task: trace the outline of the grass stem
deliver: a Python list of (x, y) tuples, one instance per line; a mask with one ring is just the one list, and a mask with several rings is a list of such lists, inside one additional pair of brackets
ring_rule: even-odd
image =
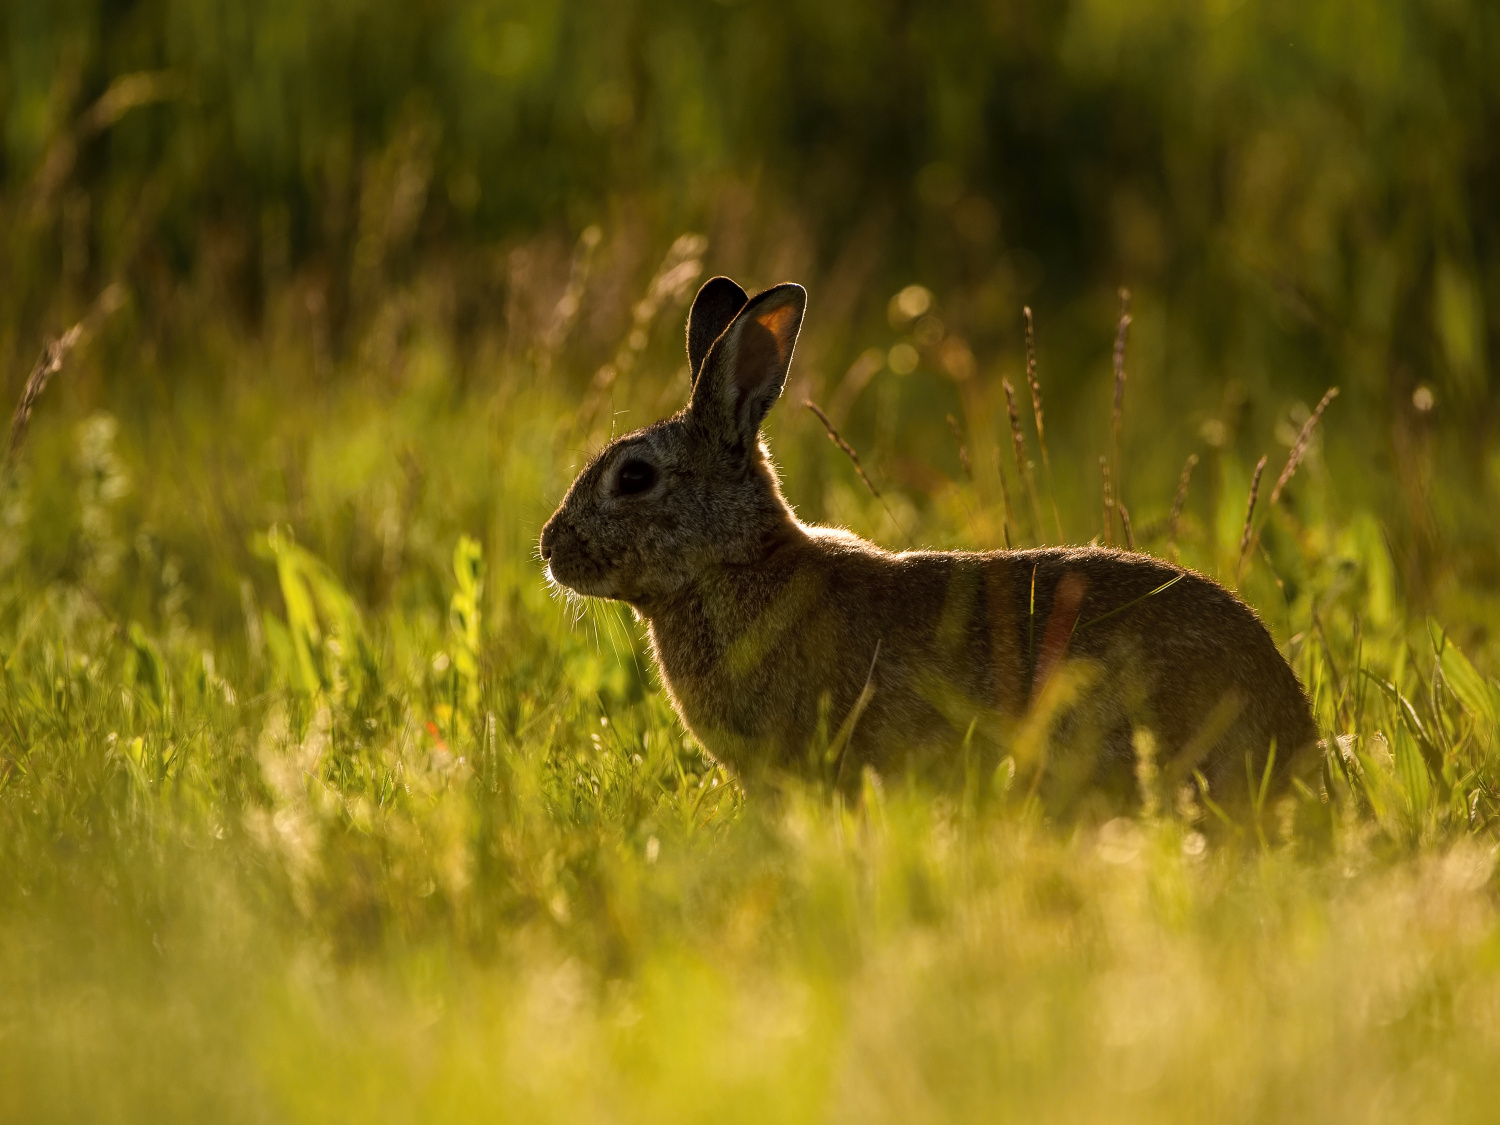
[(1042, 402), (1037, 370), (1033, 313), (1030, 306), (1024, 306), (1023, 311), (1025, 322), (1026, 374), (1031, 394), (1035, 427), (1053, 513), (1057, 541), (1060, 545), (1066, 541), (1062, 526), (1056, 491), (1045, 434)]
[(1026, 452), (1024, 436), (1021, 426), (1014, 388), (1008, 378), (1002, 380), (1002, 386), (1006, 399), (1012, 442), (1018, 473), (1026, 487), (1030, 502), (1032, 518), (1032, 535), (1039, 543), (1042, 538), (1038, 499), (1030, 462)]
[(1130, 313), (1131, 296), (1128, 289), (1121, 287), (1119, 291), (1120, 310), (1113, 356), (1114, 390), (1113, 400), (1111, 461), (1114, 493), (1123, 500), (1123, 467), (1121, 463), (1121, 439), (1123, 419), (1123, 405), (1126, 377), (1126, 353), (1129, 329), (1132, 319)]
[(896, 528), (911, 545), (912, 540), (895, 516), (885, 499), (872, 482), (862, 465), (856, 451), (839, 433), (823, 410), (810, 399), (806, 399), (803, 404), (818, 417), (832, 443), (840, 449), (849, 459), (857, 474), (874, 498), (878, 500)]
[(1243, 530), (1235, 570), (1235, 584), (1239, 583), (1252, 541), (1253, 519), (1261, 480), (1268, 458), (1263, 454), (1255, 466), (1250, 487)]
[(123, 305), (125, 297), (124, 286), (114, 282), (102, 291), (84, 318), (58, 337), (48, 341), (44, 346), (27, 380), (13, 415), (8, 446), (4, 463), (0, 468), (0, 486), (4, 485), (22, 450), (35, 404), (74, 349), (92, 336), (107, 318)]
[(1186, 500), (1190, 483), (1194, 469), (1198, 463), (1200, 457), (1195, 453), (1190, 453), (1183, 467), (1169, 517), (1168, 526), (1167, 549), (1169, 557), (1175, 562), (1178, 553), (1176, 543), (1180, 517)]

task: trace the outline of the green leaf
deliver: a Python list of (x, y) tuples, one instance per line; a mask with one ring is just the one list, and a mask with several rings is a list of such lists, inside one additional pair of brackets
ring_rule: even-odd
[(143, 689), (144, 696), (159, 710), (165, 708), (167, 700), (167, 672), (159, 651), (138, 623), (132, 622), (127, 632), (132, 652), (133, 678), (136, 685)]
[(1414, 738), (1404, 726), (1397, 726), (1393, 731), (1392, 740), (1396, 775), (1413, 815), (1420, 820), (1430, 807), (1433, 789), (1431, 775)]
[(1429, 618), (1428, 627), (1445, 682), (1464, 709), (1475, 718), (1492, 725), (1496, 723), (1497, 709), (1494, 687), (1482, 677), (1463, 653), (1445, 634), (1440, 625)]

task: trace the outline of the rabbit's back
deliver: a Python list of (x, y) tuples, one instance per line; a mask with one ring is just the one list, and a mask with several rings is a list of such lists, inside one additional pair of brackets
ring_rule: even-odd
[[(1096, 674), (1084, 709), (1110, 725), (1104, 741), (1111, 758), (1133, 763), (1133, 730), (1141, 727), (1153, 733), (1166, 775), (1184, 780), (1196, 768), (1221, 792), (1245, 782), (1248, 770), (1259, 777), (1273, 744), (1276, 752), (1275, 775), (1283, 779), (1295, 758), (1316, 742), (1316, 728), (1303, 690), (1263, 623), (1243, 601), (1211, 579), (1144, 555), (1098, 548), (1022, 551), (1003, 556), (1014, 578), (1030, 592), (1031, 573), (1036, 574), (1036, 608), (1027, 615), (1059, 629), (1071, 619), (1064, 657), (1088, 661)], [(1031, 676), (1046, 675), (1044, 641), (1031, 665)], [(1076, 607), (1064, 594), (1071, 584)]]
[(1202, 769), (1217, 789), (1262, 766), (1273, 739), (1280, 764), (1316, 738), (1305, 696), (1263, 625), (1246, 605), (1213, 581), (1146, 556), (1095, 548), (979, 553), (882, 551), (847, 534), (806, 529), (760, 564), (709, 573), (649, 619), (666, 684), (685, 720), (708, 748), (742, 773), (768, 765), (795, 769), (821, 750), (838, 756), (837, 772), (858, 776), (857, 763), (884, 770), (946, 758), (962, 739), (1005, 748), (1049, 675), (1070, 666), (1073, 692), (1051, 732), (1068, 750), (1052, 767), (1064, 784), (1129, 783), (1134, 729), (1151, 730), (1167, 769)]

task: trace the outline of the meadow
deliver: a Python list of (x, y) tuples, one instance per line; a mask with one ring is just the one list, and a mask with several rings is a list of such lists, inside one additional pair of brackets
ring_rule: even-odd
[[(1115, 5), (1015, 6), (975, 31), (964, 12), (795, 13), (798, 50), (771, 51), (776, 15), (754, 4), (701, 11), (663, 1), (578, 29), (575, 7), (308, 5), (238, 22), (229, 4), (8, 17), (5, 42), (0, 351), (15, 412), (0, 487), (0, 1119), (11, 1121), (1491, 1121), (1500, 1051), (1500, 594), (1492, 514), (1500, 483), (1486, 362), (1497, 337), (1491, 168), (1479, 143), (1498, 94), (1482, 63), (1496, 23), (1479, 5), (1379, 6), (1404, 37), (1352, 6)], [(1216, 576), (1255, 605), (1305, 685), (1326, 741), (1315, 771), (1231, 818), (1143, 763), (1138, 808), (1113, 818), (1050, 816), (1031, 795), (1032, 756), (948, 790), (868, 774), (854, 797), (807, 776), (748, 793), (682, 732), (628, 609), (566, 600), (544, 582), (536, 536), (579, 465), (613, 435), (674, 411), (687, 396), (682, 322), (697, 283), (722, 271), (755, 288), (791, 277), (809, 287), (809, 315), (788, 388), (765, 428), (789, 498), (804, 519), (842, 524), (891, 548), (1125, 542)], [(1006, 110), (970, 63), (1027, 79)]]

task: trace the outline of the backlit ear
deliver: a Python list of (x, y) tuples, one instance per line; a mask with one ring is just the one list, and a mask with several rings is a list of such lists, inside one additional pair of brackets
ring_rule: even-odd
[(783, 390), (805, 309), (806, 291), (799, 285), (786, 283), (767, 290), (751, 299), (710, 347), (693, 391), (690, 412), (706, 424), (723, 430), (725, 435), (745, 445), (753, 444), (763, 419)]
[(709, 349), (749, 300), (748, 296), (740, 286), (727, 277), (719, 276), (708, 280), (700, 289), (693, 303), (687, 322), (687, 346), (692, 380), (695, 385)]

